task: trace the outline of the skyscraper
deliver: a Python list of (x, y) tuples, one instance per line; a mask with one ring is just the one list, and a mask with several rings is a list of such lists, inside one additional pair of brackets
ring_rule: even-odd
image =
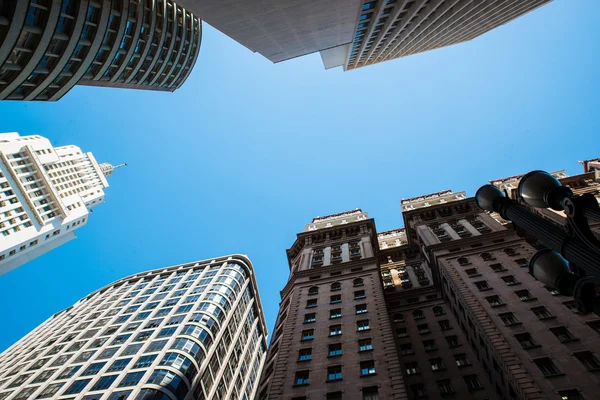
[[(486, 399), (594, 399), (600, 382), (596, 372), (600, 367), (600, 318), (596, 315), (578, 315), (572, 299), (546, 287), (530, 275), (527, 268), (530, 259), (541, 247), (534, 239), (519, 236), (510, 222), (482, 211), (463, 193), (446, 190), (401, 201), (404, 227), (376, 234), (373, 221), (360, 210), (316, 219), (300, 234), (288, 253), (291, 271), (289, 281), (282, 292), (282, 302), (260, 384), (258, 400), (290, 399), (305, 400), (316, 394), (327, 399), (441, 399), (451, 395), (461, 398)], [(600, 198), (600, 172), (590, 167), (596, 160), (583, 162), (585, 173), (569, 177), (563, 170), (553, 174), (577, 193), (593, 193)], [(518, 185), (518, 176), (492, 182), (510, 191)], [(543, 210), (541, 214), (558, 224), (564, 223), (564, 214)], [(380, 370), (384, 383), (378, 382)]]
[(278, 62), (320, 51), (325, 68), (342, 66), (346, 70), (353, 69), (469, 40), (510, 21), (550, 1), (546, 0), (495, 0), (483, 1), (461, 0), (332, 0), (323, 1), (311, 0), (293, 2), (267, 1), (258, 8), (252, 0), (182, 0), (181, 4), (200, 15), (207, 22), (251, 50), (259, 53), (273, 62)]
[(201, 21), (197, 17), (171, 0), (118, 0), (102, 1), (44, 0), (30, 1), (4, 1), (0, 6), (0, 99), (19, 100), (58, 100), (76, 85), (84, 85), (167, 91), (173, 91), (180, 87), (190, 74), (199, 52), (201, 39)]
[(246, 256), (232, 255), (139, 273), (112, 283), (90, 294), (72, 306), (56, 314), (0, 355), (0, 400), (47, 399), (125, 400), (162, 399), (178, 400), (219, 399), (253, 399), (266, 351), (266, 328), (252, 264)]
[(0, 275), (18, 267), (31, 260), (75, 238), (75, 231), (87, 223), (90, 210), (104, 201), (104, 189), (109, 186), (106, 177), (110, 175), (116, 167), (109, 164), (98, 164), (92, 153), (83, 153), (81, 149), (75, 146), (53, 147), (49, 140), (38, 135), (21, 137), (18, 133), (1, 133), (0, 141)]

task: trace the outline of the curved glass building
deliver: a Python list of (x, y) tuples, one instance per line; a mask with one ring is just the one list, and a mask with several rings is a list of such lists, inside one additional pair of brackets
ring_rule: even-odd
[(0, 100), (58, 100), (77, 84), (110, 87), (172, 91), (180, 87), (190, 74), (199, 52), (201, 40), (201, 22), (198, 17), (170, 0), (20, 0), (0, 2)]
[(10, 348), (0, 355), (0, 400), (38, 399), (133, 400), (151, 399), (172, 400), (205, 399), (254, 399), (260, 373), (265, 359), (267, 331), (251, 262), (245, 256), (233, 255), (141, 273), (121, 279), (85, 297), (71, 307), (56, 314)]

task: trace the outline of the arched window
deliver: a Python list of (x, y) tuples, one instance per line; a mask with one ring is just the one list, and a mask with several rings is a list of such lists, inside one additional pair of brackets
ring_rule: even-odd
[(341, 290), (341, 283), (337, 282), (334, 282), (331, 286), (330, 290), (333, 291), (337, 291)]
[(481, 258), (485, 261), (489, 261), (494, 259), (490, 253), (485, 252), (480, 254)]
[(398, 314), (394, 314), (393, 318), (393, 322), (395, 323), (404, 322), (404, 319), (403, 314), (399, 313)]
[(317, 286), (312, 286), (314, 287), (309, 288), (308, 293), (310, 295), (314, 295), (318, 294), (319, 289), (318, 288)]
[(441, 306), (436, 306), (432, 309), (433, 311), (435, 316), (441, 316), (446, 314), (444, 310)]
[(358, 278), (354, 280), (353, 281), (353, 285), (354, 287), (363, 286), (364, 284), (363, 280), (362, 278)]
[(423, 312), (420, 310), (414, 310), (412, 314), (414, 319), (416, 320), (423, 319), (425, 317)]
[(518, 254), (518, 253), (512, 248), (509, 247), (502, 250), (509, 256), (514, 256)]
[(470, 263), (468, 259), (469, 258), (463, 257), (459, 258), (457, 260), (459, 264), (459, 265), (463, 266), (471, 264)]

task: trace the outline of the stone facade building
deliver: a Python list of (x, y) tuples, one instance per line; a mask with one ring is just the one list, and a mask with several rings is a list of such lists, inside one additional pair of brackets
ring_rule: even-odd
[[(440, 399), (449, 396), (478, 399), (558, 399), (565, 400), (594, 399), (600, 382), (600, 316), (577, 314), (572, 299), (547, 288), (528, 273), (529, 259), (542, 247), (532, 239), (518, 235), (513, 225), (496, 215), (484, 212), (462, 192), (443, 191), (401, 201), (404, 228), (376, 234), (374, 222), (360, 210), (316, 219), (300, 234), (288, 253), (291, 272), (289, 281), (282, 293), (282, 304), (259, 388), (258, 400), (357, 399)], [(593, 168), (598, 160), (584, 161), (585, 173), (570, 177), (563, 171), (554, 174), (577, 193), (590, 192), (600, 197), (600, 171)], [(341, 318), (342, 340), (331, 337), (333, 318)], [(491, 182), (509, 189), (517, 187), (519, 176)], [(372, 357), (377, 375), (363, 375), (361, 366)], [(565, 223), (560, 213), (543, 210), (555, 223)], [(373, 357), (361, 352), (363, 340), (371, 342)], [(335, 341), (342, 343), (339, 354), (330, 352)], [(360, 320), (368, 320), (369, 331), (360, 331)], [(366, 288), (354, 287), (358, 279)], [(360, 295), (367, 299), (356, 299), (357, 289)]]

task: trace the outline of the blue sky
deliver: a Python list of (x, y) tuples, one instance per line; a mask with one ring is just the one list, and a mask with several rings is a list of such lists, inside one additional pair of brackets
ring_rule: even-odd
[(488, 180), (523, 173), (533, 169), (582, 171), (576, 161), (600, 156), (599, 81), (596, 77), (600, 60), (600, 2), (594, 0), (556, 1), (470, 42), (344, 73), (341, 69), (325, 71), (317, 54), (273, 65), (205, 24), (201, 53), (191, 77), (175, 94), (78, 86), (57, 103), (0, 102), (0, 131), (44, 135), (56, 145), (74, 144), (94, 153), (99, 162), (130, 163), (111, 177), (105, 204), (97, 207), (76, 240), (0, 278), (0, 352), (52, 315), (105, 284), (136, 272), (233, 253), (248, 254), (254, 264), (270, 332), (278, 311), (279, 292), (289, 277), (285, 250), (312, 217), (358, 208), (368, 211), (380, 231), (401, 227), (400, 199), (447, 189), (471, 194)]

